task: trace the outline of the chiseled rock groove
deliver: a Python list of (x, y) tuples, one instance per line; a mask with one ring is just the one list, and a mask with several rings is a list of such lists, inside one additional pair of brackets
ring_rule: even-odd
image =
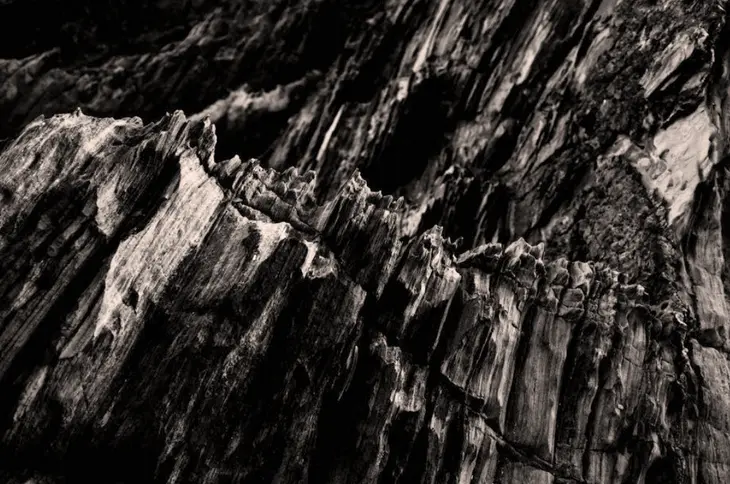
[(138, 119), (96, 119), (79, 112), (33, 121), (0, 155), (2, 191), (0, 218), (0, 377), (0, 474), (5, 482), (140, 482), (413, 483), (724, 483), (730, 481), (730, 363), (722, 351), (694, 340), (698, 323), (673, 300), (653, 306), (644, 288), (600, 263), (543, 260), (544, 247), (519, 240), (506, 246), (489, 243), (460, 254), (438, 227), (404, 238), (404, 202), (371, 191), (357, 173), (327, 202), (316, 203), (314, 173), (278, 172), (238, 158), (215, 162), (215, 130), (208, 121), (188, 121), (179, 111), (147, 126)]

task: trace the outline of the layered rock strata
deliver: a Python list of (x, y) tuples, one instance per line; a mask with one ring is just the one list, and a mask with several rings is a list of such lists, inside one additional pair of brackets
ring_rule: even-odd
[[(97, 119), (78, 113), (33, 121), (0, 155), (3, 170), (0, 259), (2, 263), (2, 472), (9, 482), (73, 482), (82, 478), (100, 482), (443, 482), (464, 483), (643, 482), (722, 483), (729, 478), (730, 401), (725, 394), (730, 370), (724, 351), (699, 342), (692, 313), (676, 311), (671, 302), (654, 306), (646, 290), (601, 263), (544, 259), (544, 247), (519, 240), (508, 245), (488, 244), (463, 252), (436, 227), (415, 237), (403, 237), (404, 202), (371, 191), (357, 174), (326, 204), (314, 201), (315, 173), (279, 172), (237, 158), (215, 162), (215, 129), (207, 122), (189, 121), (179, 112), (146, 126), (138, 119)], [(87, 466), (90, 458), (104, 466)]]

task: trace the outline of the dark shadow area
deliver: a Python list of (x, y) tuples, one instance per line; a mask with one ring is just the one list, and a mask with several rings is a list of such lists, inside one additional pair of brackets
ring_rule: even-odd
[(70, 57), (82, 56), (92, 51), (98, 51), (103, 44), (107, 48), (118, 48), (125, 52), (132, 50), (138, 45), (160, 44), (182, 38), (190, 23), (211, 9), (215, 2), (208, 1), (130, 0), (11, 0), (7, 2), (0, 2), (0, 58), (20, 58), (57, 47), (61, 48)]
[(668, 456), (657, 460), (650, 466), (647, 472), (645, 482), (648, 484), (679, 484), (678, 476), (673, 462)]
[(370, 165), (362, 168), (362, 174), (372, 189), (392, 193), (418, 178), (425, 170), (432, 156), (442, 148), (452, 127), (450, 112), (452, 85), (444, 78), (434, 77), (425, 80), (411, 93), (400, 108), (400, 112), (390, 135), (380, 153), (375, 155)]

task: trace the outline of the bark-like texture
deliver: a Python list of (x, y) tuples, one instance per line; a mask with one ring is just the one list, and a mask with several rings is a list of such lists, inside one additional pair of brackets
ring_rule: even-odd
[[(545, 265), (542, 246), (489, 244), (455, 257), (453, 245), (434, 228), (402, 244), (402, 203), (372, 192), (356, 174), (332, 200), (320, 205), (313, 202), (314, 175), (270, 171), (253, 162), (214, 162), (212, 126), (189, 122), (179, 113), (147, 127), (137, 120), (100, 120), (77, 113), (33, 122), (2, 154), (5, 199), (2, 212), (3, 310), (2, 314), (3, 448), (10, 472), (39, 471), (72, 479), (178, 482), (303, 482), (371, 482), (379, 480), (409, 482), (519, 482), (557, 477), (603, 483), (617, 471), (622, 478), (644, 474), (652, 455), (671, 448), (687, 460), (720, 437), (708, 434), (695, 448), (678, 426), (685, 423), (690, 404), (668, 408), (686, 386), (677, 379), (698, 380), (691, 366), (675, 362), (686, 344), (680, 327), (672, 329), (672, 316), (663, 326), (645, 305), (642, 286), (622, 284), (607, 267), (560, 259)], [(82, 464), (89, 456), (106, 464), (98, 469)]]
[[(392, 0), (352, 3), (325, 0), (196, 2), (72, 2), (68, 9), (50, 0), (0, 2), (0, 26), (29, 23), (39, 9), (58, 13), (0, 48), (0, 138), (0, 296), (0, 478), (9, 482), (471, 483), (730, 483), (730, 374), (726, 251), (730, 244), (728, 157), (730, 66), (723, 2), (656, 0), (539, 0)], [(50, 43), (35, 35), (39, 30), (58, 34)], [(81, 107), (83, 112), (31, 120)]]

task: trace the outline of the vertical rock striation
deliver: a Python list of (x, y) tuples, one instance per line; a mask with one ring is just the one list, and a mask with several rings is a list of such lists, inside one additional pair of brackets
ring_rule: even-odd
[[(189, 121), (179, 112), (147, 125), (136, 119), (97, 119), (78, 113), (33, 121), (3, 152), (2, 255), (4, 278), (2, 297), (2, 471), (12, 483), (30, 479), (144, 482), (512, 482), (656, 482), (655, 473), (678, 475), (672, 482), (723, 482), (727, 476), (727, 421), (730, 403), (723, 392), (730, 374), (722, 348), (709, 347), (693, 336), (702, 330), (670, 301), (655, 306), (644, 288), (601, 263), (570, 262), (563, 258), (546, 263), (543, 243), (488, 244), (463, 252), (436, 227), (413, 238), (403, 237), (404, 202), (371, 191), (357, 174), (327, 203), (315, 202), (316, 175), (292, 170), (282, 173), (237, 158), (215, 162), (215, 131), (208, 121)], [(104, 464), (104, 470), (84, 464), (91, 457)]]
[[(724, 1), (624, 0), (482, 0), (292, 1), (72, 2), (0, 0), (0, 231), (0, 481), (16, 483), (112, 482), (435, 483), (656, 483), (717, 484), (730, 482), (730, 399), (728, 166), (730, 58)], [(29, 27), (11, 40), (9, 25)]]

